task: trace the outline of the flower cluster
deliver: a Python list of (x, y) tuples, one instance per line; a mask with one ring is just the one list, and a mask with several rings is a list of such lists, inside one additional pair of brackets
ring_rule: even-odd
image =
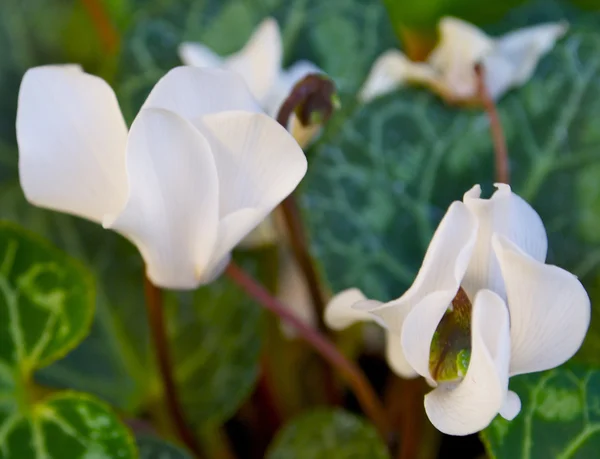
[(182, 67), (171, 70), (155, 86), (128, 131), (113, 90), (100, 78), (85, 73), (77, 66), (48, 66), (30, 69), (25, 75), (20, 89), (17, 122), (21, 184), (28, 200), (36, 205), (87, 218), (124, 235), (138, 247), (146, 263), (148, 276), (156, 285), (167, 288), (188, 289), (210, 281), (220, 274), (228, 262), (231, 250), (295, 188), (306, 172), (307, 164), (303, 151), (291, 135), (272, 118), (264, 114), (240, 76), (231, 71)]

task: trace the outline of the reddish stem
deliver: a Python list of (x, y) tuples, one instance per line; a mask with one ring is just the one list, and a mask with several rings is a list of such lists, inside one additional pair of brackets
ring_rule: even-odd
[(500, 183), (510, 184), (510, 178), (509, 163), (506, 142), (501, 123), (496, 106), (487, 89), (485, 83), (485, 70), (483, 66), (479, 64), (475, 66), (475, 70), (477, 77), (478, 95), (488, 115), (490, 122), (490, 127), (494, 146), (495, 156), (496, 181)]
[(227, 275), (239, 286), (263, 306), (273, 312), (283, 320), (293, 326), (298, 332), (299, 336), (312, 346), (321, 356), (338, 369), (341, 375), (345, 377), (355, 394), (366, 415), (370, 418), (379, 430), (383, 437), (387, 440), (390, 430), (384, 409), (364, 374), (356, 365), (345, 358), (336, 347), (317, 331), (306, 325), (292, 313), (290, 309), (286, 307), (275, 298), (261, 285), (234, 263), (230, 263), (226, 270)]
[(106, 51), (108, 54), (112, 54), (117, 49), (120, 39), (119, 34), (113, 26), (105, 9), (99, 0), (81, 0), (90, 17)]
[(151, 335), (164, 388), (165, 399), (169, 413), (176, 429), (182, 441), (198, 459), (202, 458), (204, 455), (193, 433), (187, 425), (182, 407), (178, 398), (176, 385), (172, 371), (172, 366), (169, 352), (161, 290), (146, 278), (145, 281), (145, 289), (147, 312)]

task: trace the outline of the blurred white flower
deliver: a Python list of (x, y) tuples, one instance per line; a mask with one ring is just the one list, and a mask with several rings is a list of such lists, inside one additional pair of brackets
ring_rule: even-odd
[[(323, 73), (316, 65), (307, 61), (299, 61), (295, 63), (288, 69), (282, 69), (282, 61), (283, 57), (281, 33), (277, 21), (273, 18), (267, 18), (259, 25), (243, 48), (237, 52), (225, 57), (219, 56), (208, 47), (199, 43), (185, 42), (180, 45), (179, 50), (180, 58), (185, 64), (200, 67), (219, 67), (235, 71), (243, 77), (253, 94), (267, 113), (275, 118), (282, 104), (290, 93), (295, 84), (309, 74), (314, 73)], [(318, 126), (303, 126), (293, 114), (288, 125), (289, 129), (302, 146), (306, 146), (318, 131)]]
[(87, 218), (124, 235), (138, 247), (147, 265), (147, 274), (153, 283), (164, 288), (189, 289), (210, 281), (224, 269), (236, 244), (255, 227), (295, 188), (306, 172), (307, 165), (304, 153), (290, 134), (274, 120), (262, 112), (244, 82), (235, 72), (181, 67), (171, 70), (155, 86), (128, 131), (113, 90), (103, 80), (70, 66), (45, 66), (28, 70), (21, 84), (17, 117), (17, 132), (21, 184), (27, 198), (33, 204)]
[(485, 81), (486, 87), (492, 98), (497, 100), (513, 87), (521, 86), (530, 79), (540, 59), (554, 47), (555, 42), (565, 34), (567, 29), (567, 23), (549, 23), (526, 28), (509, 33), (496, 39), (489, 37), (473, 25), (455, 18), (447, 17), (441, 20), (439, 24), (440, 41), (426, 62), (412, 62), (398, 50), (388, 50), (377, 59), (359, 95), (362, 100), (367, 101), (391, 91), (404, 84), (420, 84), (429, 87), (447, 100), (452, 101), (469, 100), (477, 96), (477, 81), (474, 69), (475, 64), (481, 63), (485, 70)]
[[(375, 320), (387, 329), (388, 343), (387, 350), (390, 367), (401, 376), (410, 377), (419, 374), (436, 388), (425, 397), (425, 408), (432, 423), (442, 432), (453, 435), (466, 435), (484, 429), (498, 413), (510, 421), (520, 412), (520, 400), (515, 393), (508, 391), (508, 380), (510, 376), (553, 368), (568, 360), (580, 347), (590, 323), (590, 301), (582, 285), (575, 276), (560, 268), (546, 264), (547, 238), (543, 224), (537, 213), (505, 184), (497, 184), (497, 190), (490, 199), (480, 199), (480, 186), (475, 186), (449, 208), (434, 235), (413, 285), (398, 299), (385, 303), (366, 299), (357, 289), (339, 293), (328, 306), (324, 320), (334, 328), (343, 328), (358, 320)], [(439, 367), (449, 355), (450, 350), (455, 363), (458, 355), (464, 365), (457, 364), (454, 379), (440, 378)], [(462, 314), (455, 323), (447, 322), (454, 312)], [(466, 330), (467, 334), (457, 350), (455, 346)]]

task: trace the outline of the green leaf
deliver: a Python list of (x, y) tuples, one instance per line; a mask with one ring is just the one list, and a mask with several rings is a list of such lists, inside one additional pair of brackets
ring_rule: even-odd
[(148, 436), (137, 437), (137, 444), (139, 451), (139, 459), (192, 459), (192, 457), (185, 451), (171, 444), (156, 437)]
[[(487, 116), (479, 111), (450, 108), (429, 92), (404, 88), (356, 110), (340, 127), (334, 126), (312, 152), (313, 158), (303, 189), (303, 202), (312, 235), (313, 249), (334, 292), (358, 286), (370, 297), (385, 301), (399, 296), (411, 285), (436, 226), (451, 202), (462, 198), (463, 193), (477, 183), (484, 185), (484, 195), (491, 194), (494, 171), (492, 146)], [(513, 189), (537, 210), (545, 224), (549, 238), (548, 262), (562, 267), (581, 277), (588, 287), (600, 273), (600, 241), (594, 230), (594, 216), (600, 212), (597, 202), (600, 165), (600, 38), (596, 33), (575, 32), (559, 43), (554, 51), (541, 62), (534, 78), (523, 88), (513, 92), (499, 102), (499, 111), (507, 140), (512, 172)], [(599, 353), (589, 353), (587, 360), (600, 365)], [(600, 334), (600, 324), (594, 323), (590, 336)]]
[(409, 0), (384, 0), (393, 22), (397, 25), (401, 25), (405, 27), (428, 28), (434, 28), (443, 16), (454, 16), (476, 24), (488, 23), (499, 19), (511, 9), (528, 0), (512, 0), (490, 3), (484, 3), (477, 0), (424, 0), (417, 2)]
[(522, 411), (514, 420), (509, 422), (498, 416), (486, 430), (480, 435), (492, 457), (518, 459), (585, 459), (595, 457), (600, 449), (600, 371), (564, 367), (542, 373), (515, 377), (511, 379), (511, 389), (517, 392), (522, 402)]
[(263, 331), (262, 309), (251, 301), (227, 279), (219, 279), (208, 287), (201, 288), (192, 293), (181, 293), (171, 298), (170, 319), (172, 334), (171, 342), (175, 357), (176, 379), (181, 389), (181, 401), (191, 422), (197, 425), (210, 422), (216, 424), (230, 418), (250, 394), (254, 386), (258, 373)]
[(286, 425), (277, 435), (267, 454), (267, 459), (352, 459), (356, 458), (383, 459), (389, 458), (385, 445), (374, 428), (364, 420), (352, 414), (339, 410), (320, 409), (304, 414), (296, 418)]
[(289, 65), (300, 59), (311, 60), (332, 77), (343, 94), (353, 94), (365, 79), (373, 62), (382, 51), (397, 45), (384, 6), (380, 0), (302, 0), (295, 2), (280, 0), (256, 0), (250, 4), (244, 0), (214, 0), (205, 2), (167, 2), (141, 12), (136, 23), (125, 37), (117, 90), (126, 119), (132, 120), (151, 88), (162, 75), (176, 65), (181, 65), (176, 51), (182, 41), (197, 41), (212, 47), (216, 52), (224, 55), (239, 50), (246, 42), (257, 25), (268, 16), (276, 17), (282, 31), (285, 65)]
[(90, 273), (82, 266), (34, 235), (10, 223), (1, 222), (0, 230), (0, 458), (59, 458), (64, 459), (86, 457), (129, 459), (135, 457), (135, 448), (129, 433), (107, 406), (86, 394), (66, 393), (40, 398), (33, 381), (34, 371), (47, 365), (64, 355), (76, 346), (88, 332), (94, 309), (94, 287)]

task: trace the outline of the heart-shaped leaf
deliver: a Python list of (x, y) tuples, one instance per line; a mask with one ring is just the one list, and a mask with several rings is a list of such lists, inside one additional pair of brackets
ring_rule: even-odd
[(481, 435), (491, 456), (499, 458), (532, 459), (572, 459), (579, 458), (584, 459), (596, 457), (600, 448), (600, 372), (595, 370), (560, 368), (539, 374), (520, 376), (511, 379), (511, 389), (518, 393), (522, 402), (522, 412), (510, 423), (499, 416)]
[(267, 454), (267, 459), (347, 459), (356, 458), (385, 459), (389, 457), (386, 447), (372, 425), (352, 414), (339, 410), (330, 410), (322, 409), (307, 413), (299, 416), (286, 425), (277, 435)]
[(90, 273), (82, 266), (35, 236), (12, 224), (4, 222), (0, 224), (0, 458), (58, 458), (65, 459), (86, 457), (131, 459), (135, 457), (135, 446), (127, 430), (107, 406), (88, 395), (67, 392), (46, 397), (38, 395), (33, 378), (36, 370), (51, 363), (75, 347), (88, 332), (94, 310), (94, 287)]

